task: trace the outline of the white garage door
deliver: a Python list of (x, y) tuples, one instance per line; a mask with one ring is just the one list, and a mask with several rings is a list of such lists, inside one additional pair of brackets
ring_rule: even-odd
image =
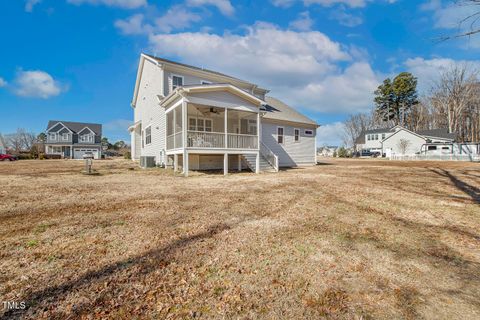
[(74, 158), (77, 159), (83, 159), (83, 156), (87, 154), (92, 154), (94, 157), (94, 159), (98, 159), (99, 158), (98, 149), (94, 149), (83, 148), (79, 149), (74, 149)]

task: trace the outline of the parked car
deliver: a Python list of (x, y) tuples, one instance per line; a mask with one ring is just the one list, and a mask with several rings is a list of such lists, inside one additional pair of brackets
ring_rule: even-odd
[(0, 154), (0, 161), (15, 161), (17, 160), (16, 157), (13, 156), (8, 154)]

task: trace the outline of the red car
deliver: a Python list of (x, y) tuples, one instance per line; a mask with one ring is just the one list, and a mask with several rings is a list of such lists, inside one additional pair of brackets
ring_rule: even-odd
[(0, 161), (14, 161), (18, 160), (13, 156), (8, 154), (0, 154)]

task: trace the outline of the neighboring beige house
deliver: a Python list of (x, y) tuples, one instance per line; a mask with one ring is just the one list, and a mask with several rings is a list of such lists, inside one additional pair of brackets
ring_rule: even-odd
[(217, 72), (143, 54), (141, 54), (132, 104), (134, 111), (134, 123), (129, 129), (131, 136), (132, 159), (139, 160), (143, 166), (159, 165), (173, 166), (176, 171), (180, 166), (186, 176), (189, 170), (223, 169), (226, 174), (230, 168), (237, 170), (248, 168), (255, 172), (266, 171), (278, 171), (279, 167), (291, 167), (312, 165), (316, 164), (316, 131), (318, 124), (277, 99), (267, 96), (268, 91), (252, 83)]

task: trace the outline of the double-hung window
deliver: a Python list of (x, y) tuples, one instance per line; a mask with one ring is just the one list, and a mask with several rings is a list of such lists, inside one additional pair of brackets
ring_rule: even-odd
[(172, 78), (172, 91), (179, 87), (181, 87), (185, 84), (183, 84), (183, 80), (184, 80), (182, 76), (173, 75)]
[(277, 141), (279, 144), (283, 144), (284, 142), (284, 128), (282, 127), (277, 127)]
[(150, 126), (145, 129), (145, 145), (147, 145), (151, 144), (152, 140), (151, 131), (151, 126)]
[(300, 129), (296, 129), (295, 127), (294, 132), (294, 142), (299, 142), (300, 140)]
[(55, 141), (57, 137), (57, 133), (49, 133), (49, 139), (53, 141)]
[(64, 141), (68, 141), (69, 137), (69, 134), (67, 133), (63, 133), (62, 136), (62, 140)]
[(189, 118), (189, 130), (192, 131), (208, 132), (212, 132), (212, 119), (204, 118)]

